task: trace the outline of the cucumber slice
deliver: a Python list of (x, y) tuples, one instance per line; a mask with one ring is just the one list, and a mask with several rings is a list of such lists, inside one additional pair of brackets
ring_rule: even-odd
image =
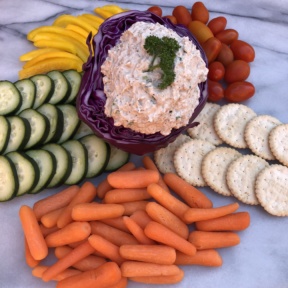
[(33, 149), (35, 150), (31, 150), (24, 152), (30, 157), (37, 163), (39, 171), (39, 179), (34, 188), (34, 189), (30, 190), (29, 194), (34, 194), (39, 192), (44, 189), (47, 188), (55, 173), (56, 169), (56, 160), (53, 154), (50, 152), (46, 150), (42, 149)]
[(23, 118), (27, 119), (30, 125), (31, 131), (30, 137), (24, 148), (24, 149), (28, 149), (29, 148), (34, 147), (43, 143), (48, 135), (49, 131), (50, 131), (49, 122), (47, 118), (36, 110), (30, 108), (23, 111), (18, 115)]
[(69, 140), (62, 144), (62, 145), (70, 154), (72, 158), (72, 170), (68, 178), (66, 179), (65, 184), (67, 185), (71, 185), (76, 184), (83, 180), (86, 175), (88, 167), (88, 154), (87, 150), (83, 144), (80, 141), (76, 140)]
[(52, 143), (43, 146), (42, 149), (46, 150), (50, 152), (55, 156), (56, 160), (56, 169), (55, 174), (54, 174), (52, 179), (48, 185), (47, 188), (57, 187), (65, 183), (66, 180), (71, 173), (72, 169), (72, 158), (70, 154), (65, 148), (58, 144)]
[(105, 169), (110, 157), (110, 146), (105, 142), (101, 139), (99, 138), (95, 135), (88, 135), (80, 139), (80, 141), (86, 148), (88, 152), (88, 169), (85, 177), (87, 178), (91, 178), (101, 174)]
[(69, 97), (71, 92), (71, 88), (70, 84), (66, 78), (61, 72), (57, 71), (51, 71), (46, 74), (54, 81), (54, 91), (49, 101), (49, 103), (54, 104), (65, 103), (66, 99)]
[(114, 171), (118, 169), (129, 161), (130, 155), (129, 153), (117, 148), (110, 144), (110, 150), (111, 148), (110, 158), (108, 163), (105, 169), (105, 171)]
[(82, 121), (80, 121), (80, 123), (79, 127), (75, 133), (73, 137), (73, 139), (76, 139), (77, 140), (85, 136), (94, 134), (93, 130), (84, 122)]
[(42, 105), (43, 104), (49, 101), (54, 91), (54, 83), (52, 79), (49, 76), (40, 74), (41, 75), (37, 75), (33, 76), (30, 78), (35, 85), (36, 87), (36, 95), (35, 100), (33, 106), (34, 109), (36, 109)]
[(12, 161), (8, 158), (4, 156), (0, 156), (0, 176), (1, 174), (0, 183), (0, 200), (1, 202), (10, 200), (14, 197), (18, 189), (19, 185), (16, 168)]
[(82, 78), (81, 74), (75, 70), (68, 70), (63, 72), (62, 72), (70, 84), (71, 89), (69, 97), (67, 98), (65, 103), (70, 103), (74, 102), (76, 98), (79, 91), (80, 86)]
[(61, 110), (63, 114), (64, 122), (63, 132), (60, 138), (57, 142), (58, 143), (62, 143), (68, 140), (73, 137), (73, 136), (77, 130), (80, 124), (80, 120), (77, 113), (76, 107), (70, 104), (64, 104), (60, 105), (56, 106)]
[(35, 161), (23, 153), (22, 153), (15, 151), (7, 154), (6, 157), (10, 159), (14, 164), (16, 168), (18, 181), (19, 181), (19, 185), (18, 189), (16, 193), (16, 196), (20, 196), (25, 194), (34, 189), (35, 186), (39, 180), (39, 169)]
[(49, 103), (46, 103), (42, 105), (36, 110), (39, 112), (43, 115), (48, 119), (50, 126), (49, 124), (50, 129), (49, 130), (48, 135), (43, 143), (53, 142), (57, 142), (61, 137), (63, 132), (64, 125), (63, 124), (64, 119), (62, 111), (56, 106)]
[(19, 91), (13, 83), (9, 81), (0, 81), (0, 115), (7, 115), (11, 114), (16, 111), (18, 110), (21, 105), (22, 101), (21, 96)]
[(29, 79), (25, 79), (15, 82), (14, 84), (19, 91), (21, 95), (22, 101), (22, 103), (18, 110), (17, 109), (16, 114), (18, 114), (22, 111), (26, 109), (31, 108), (33, 107), (36, 95), (36, 87), (33, 81)]
[(0, 116), (0, 154), (2, 154), (5, 150), (8, 144), (9, 139), (10, 135), (11, 128), (10, 123), (5, 116)]
[(15, 115), (16, 116), (11, 116), (7, 117), (7, 119), (10, 124), (11, 130), (9, 134), (9, 140), (6, 148), (3, 154), (6, 154), (13, 151), (22, 150), (26, 145), (29, 140), (31, 133), (31, 128), (28, 120), (19, 116)]

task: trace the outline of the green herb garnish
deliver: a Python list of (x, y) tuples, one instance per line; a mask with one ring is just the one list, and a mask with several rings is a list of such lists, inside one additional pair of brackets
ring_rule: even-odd
[[(175, 78), (174, 65), (174, 61), (176, 56), (176, 52), (178, 51), (180, 47), (178, 43), (174, 38), (166, 37), (160, 38), (156, 36), (148, 36), (145, 40), (144, 48), (149, 55), (153, 56), (152, 60), (147, 71), (150, 72), (157, 68), (161, 69), (163, 73), (161, 80), (162, 80), (158, 87), (160, 89), (164, 89), (173, 83)], [(160, 59), (159, 64), (154, 65), (155, 60), (159, 57)]]

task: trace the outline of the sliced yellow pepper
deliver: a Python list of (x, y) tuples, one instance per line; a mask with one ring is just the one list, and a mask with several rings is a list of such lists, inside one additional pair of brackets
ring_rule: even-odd
[(82, 36), (83, 36), (86, 40), (89, 34), (88, 32), (79, 26), (71, 24), (69, 24), (64, 28), (70, 31), (75, 31), (73, 32), (77, 33)]
[(19, 57), (19, 60), (24, 62), (32, 60), (34, 58), (46, 53), (53, 52), (61, 51), (61, 50), (54, 48), (42, 48), (40, 49), (32, 50), (24, 54)]
[(101, 23), (93, 21), (93, 20), (85, 16), (81, 15), (77, 16), (78, 18), (86, 22), (95, 28), (97, 31), (98, 32), (99, 27), (101, 24)]
[(87, 13), (82, 14), (80, 15), (83, 16), (92, 20), (100, 24), (102, 24), (104, 21), (104, 19), (97, 16), (93, 14)]
[(101, 9), (109, 12), (113, 14), (117, 14), (123, 12), (124, 12), (124, 8), (123, 10), (120, 6), (116, 5), (109, 4), (102, 6)]
[(101, 9), (103, 8), (98, 7), (94, 9), (94, 12), (99, 15), (106, 20), (107, 19), (116, 14), (109, 11)]
[(50, 40), (38, 40), (40, 41), (36, 41), (32, 44), (35, 44), (33, 45), (39, 48), (56, 48), (60, 50), (69, 52), (76, 55), (77, 52), (76, 49), (75, 45), (72, 44), (66, 41), (60, 41), (54, 42)]

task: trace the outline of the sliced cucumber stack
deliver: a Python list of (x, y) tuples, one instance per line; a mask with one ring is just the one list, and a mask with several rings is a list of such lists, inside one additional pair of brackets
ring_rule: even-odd
[(81, 122), (78, 128), (73, 137), (73, 139), (79, 139), (85, 136), (94, 134), (93, 130), (84, 122), (83, 121), (79, 121)]
[(65, 103), (70, 103), (74, 102), (78, 93), (80, 86), (82, 77), (80, 73), (78, 71), (74, 70), (68, 70), (63, 72), (62, 72), (65, 78), (66, 78), (70, 85), (71, 89), (69, 97), (66, 99)]
[(5, 150), (7, 146), (9, 141), (10, 133), (11, 128), (10, 123), (5, 116), (0, 116), (0, 153), (2, 154)]
[(0, 81), (0, 115), (9, 115), (16, 111), (21, 106), (22, 100), (21, 96), (19, 91), (13, 83), (9, 81)]
[(111, 152), (110, 154), (110, 158), (107, 165), (105, 169), (105, 171), (114, 171), (116, 170), (125, 164), (129, 161), (130, 155), (129, 153), (119, 149), (114, 146), (109, 144)]

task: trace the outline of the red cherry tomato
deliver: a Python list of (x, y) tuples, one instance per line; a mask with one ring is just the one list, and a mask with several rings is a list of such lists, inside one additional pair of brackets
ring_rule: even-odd
[(218, 61), (222, 63), (225, 67), (229, 64), (234, 60), (234, 56), (232, 51), (229, 46), (223, 43), (222, 43), (220, 51), (216, 59), (216, 61)]
[(255, 55), (255, 51), (253, 47), (251, 45), (244, 41), (240, 40), (236, 40), (231, 43), (230, 47), (234, 55), (234, 58), (237, 59), (243, 60), (247, 62), (251, 62), (254, 61)]
[(214, 18), (209, 21), (208, 26), (213, 33), (214, 35), (222, 31), (226, 28), (227, 23), (227, 19), (225, 17), (221, 16)]
[(158, 6), (152, 6), (146, 10), (151, 11), (149, 12), (153, 13), (159, 16), (160, 17), (162, 17), (162, 9)]
[(177, 20), (176, 17), (175, 17), (172, 15), (165, 15), (167, 16), (163, 16), (163, 18), (168, 18), (172, 23), (176, 25), (177, 24)]
[(208, 82), (208, 100), (212, 102), (216, 102), (220, 100), (224, 97), (224, 89), (220, 83), (215, 81), (212, 81), (208, 79), (207, 84)]
[(239, 82), (235, 82), (229, 85), (228, 86), (225, 90), (224, 95), (225, 99), (230, 102), (241, 102), (246, 100), (252, 97), (255, 93), (255, 88), (253, 84), (249, 82), (245, 81), (241, 81)]
[(221, 42), (226, 44), (229, 45), (235, 40), (239, 38), (238, 37), (239, 33), (236, 30), (232, 29), (226, 29), (216, 34), (215, 37), (218, 38)]
[(185, 6), (179, 5), (173, 9), (172, 14), (177, 20), (177, 23), (180, 24), (181, 24), (187, 27), (191, 20), (191, 15), (189, 11)]
[(214, 37), (212, 37), (203, 43), (202, 47), (206, 55), (208, 62), (209, 63), (210, 63), (216, 59), (216, 58), (220, 52), (222, 46), (221, 45), (221, 41)]
[(224, 65), (220, 62), (219, 61), (215, 61), (210, 64), (209, 64), (208, 68), (209, 70), (208, 74), (208, 78), (213, 81), (221, 81), (219, 80), (223, 79), (225, 73), (225, 69)]
[(197, 1), (192, 5), (191, 14), (193, 20), (197, 20), (205, 24), (208, 22), (209, 18), (209, 12), (207, 8), (206, 7), (203, 2), (199, 1)]
[(243, 81), (247, 79), (250, 73), (250, 67), (248, 63), (242, 60), (234, 60), (234, 61), (227, 65), (226, 68), (225, 72), (224, 79), (227, 83), (232, 83), (234, 82)]

